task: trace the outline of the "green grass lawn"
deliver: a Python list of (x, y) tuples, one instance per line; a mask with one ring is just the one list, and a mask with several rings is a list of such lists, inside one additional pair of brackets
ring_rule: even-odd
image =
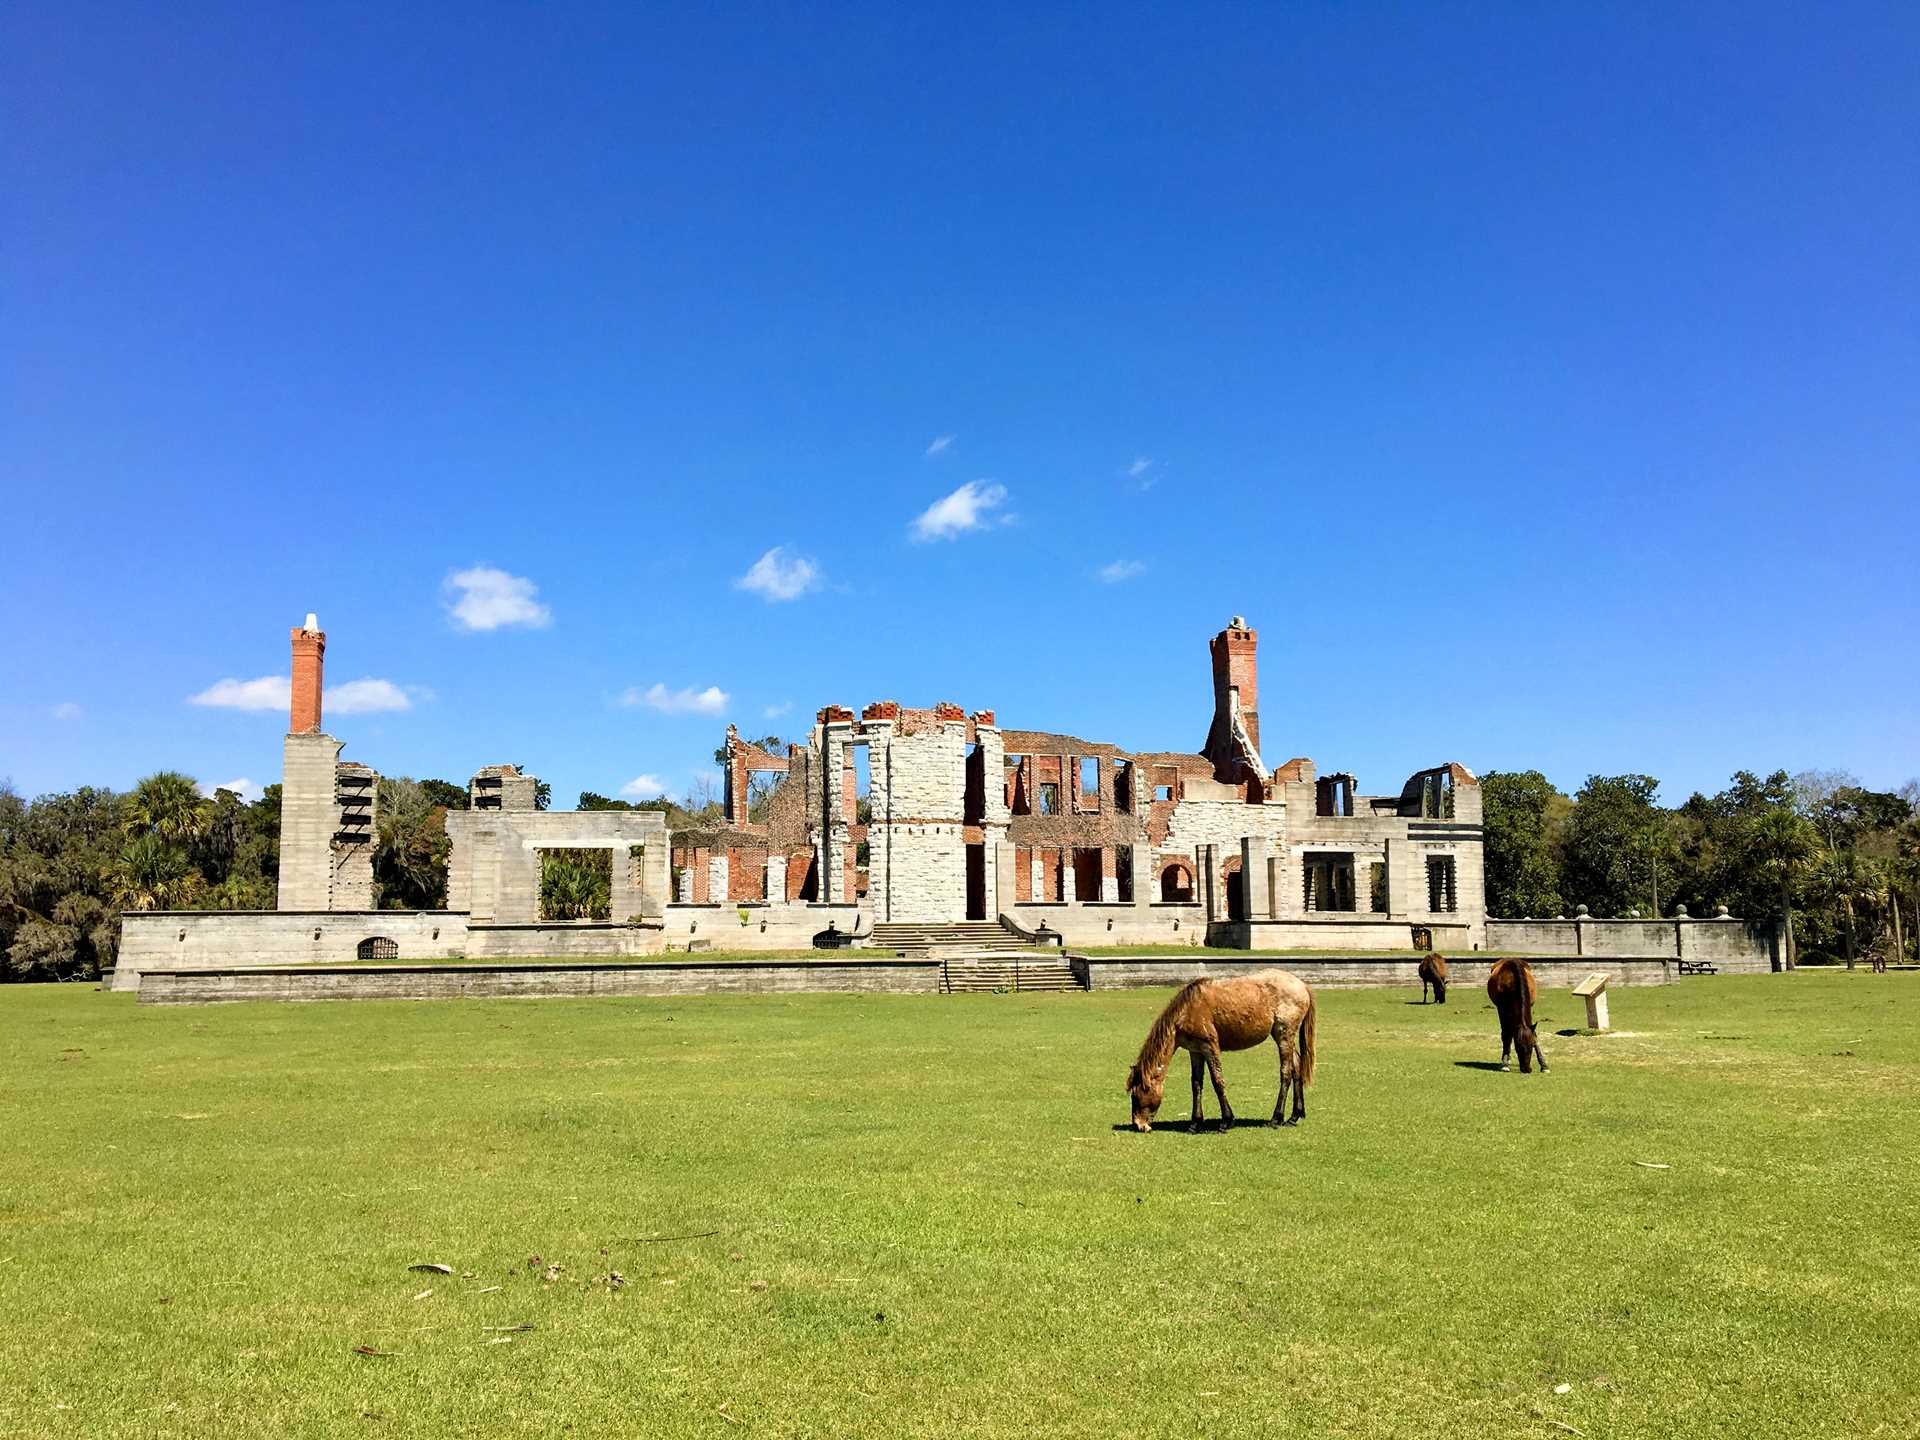
[[(1166, 991), (1047, 996), (709, 998), (151, 1007), (79, 987), (0, 988), (0, 1435), (17, 1436), (1069, 1435), (1074, 1436), (1911, 1436), (1920, 1430), (1920, 1028), (1920, 976), (1863, 974), (1705, 979), (1614, 996), (1615, 1037), (1558, 1038), (1582, 1019), (1567, 991), (1541, 997), (1549, 1076), (1495, 1073), (1496, 1027), (1480, 993), (1421, 1008), (1404, 989), (1321, 993), (1321, 1070), (1299, 1129), (1122, 1133), (1122, 1075)], [(1227, 1058), (1229, 1089), (1243, 1117), (1269, 1112), (1276, 1069), (1270, 1049)], [(1183, 1078), (1160, 1118), (1185, 1121)]]

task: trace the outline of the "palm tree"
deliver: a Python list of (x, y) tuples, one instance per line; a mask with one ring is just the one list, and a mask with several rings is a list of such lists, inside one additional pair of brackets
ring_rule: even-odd
[(105, 879), (114, 901), (127, 910), (177, 909), (185, 907), (194, 897), (203, 879), (183, 851), (150, 831), (130, 838)]
[(180, 772), (162, 771), (144, 778), (124, 797), (122, 815), (124, 827), (128, 834), (149, 833), (169, 842), (193, 841), (204, 832), (212, 818), (212, 805), (200, 793), (194, 779)]
[(610, 914), (611, 878), (605, 857), (610, 860), (610, 852), (549, 852), (542, 856), (541, 918), (558, 920), (603, 918)]
[(1807, 871), (1819, 843), (1811, 824), (1802, 816), (1784, 807), (1767, 810), (1752, 822), (1746, 844), (1752, 864), (1776, 888), (1783, 931), (1783, 965), (1790, 970), (1796, 964), (1792, 907), (1796, 887)]

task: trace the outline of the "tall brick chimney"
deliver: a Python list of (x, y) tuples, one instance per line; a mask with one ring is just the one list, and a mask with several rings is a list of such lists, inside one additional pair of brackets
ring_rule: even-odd
[(308, 613), (305, 625), (291, 630), (292, 668), (290, 734), (315, 733), (321, 730), (324, 656), (326, 636), (318, 627), (316, 614)]
[(1257, 667), (1257, 632), (1247, 627), (1244, 617), (1234, 616), (1227, 627), (1210, 641), (1210, 645), (1217, 711), (1226, 712), (1230, 695), (1237, 693), (1238, 708), (1246, 731), (1255, 748), (1259, 746)]

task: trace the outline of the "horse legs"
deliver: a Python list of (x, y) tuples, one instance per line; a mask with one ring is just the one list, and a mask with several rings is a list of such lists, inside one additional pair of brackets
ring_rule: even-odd
[(1293, 1104), (1287, 1124), (1297, 1124), (1306, 1115), (1305, 1096), (1305, 1083), (1302, 1073), (1298, 1050), (1298, 1040), (1300, 1027), (1304, 1020), (1304, 1016), (1300, 1021), (1296, 1021), (1294, 1028), (1289, 1034), (1289, 1041), (1296, 1047), (1291, 1068), (1293, 1079)]
[(1197, 1133), (1202, 1129), (1203, 1109), (1203, 1081), (1205, 1063), (1200, 1053), (1196, 1050), (1190, 1052), (1192, 1088), (1191, 1120), (1188, 1129), (1190, 1133)]
[[(1232, 1129), (1234, 1118), (1224, 1087), (1218, 1047), (1210, 1047), (1206, 1054), (1205, 1061), (1221, 1110), (1220, 1130), (1224, 1131)], [(1196, 1104), (1196, 1116), (1198, 1112)]]
[(1509, 1057), (1515, 1035), (1503, 1022), (1502, 1029), (1502, 1051), (1500, 1068), (1504, 1071), (1511, 1069)]
[(1424, 976), (1422, 980), (1423, 988), (1423, 993), (1422, 1004), (1428, 1004), (1429, 981)]
[(1278, 1056), (1279, 1068), (1278, 1092), (1272, 1116), (1267, 1123), (1270, 1128), (1283, 1125), (1284, 1106), (1290, 1070), (1294, 1061), (1289, 1052), (1288, 1036), (1284, 1026), (1276, 1026), (1272, 1034)]

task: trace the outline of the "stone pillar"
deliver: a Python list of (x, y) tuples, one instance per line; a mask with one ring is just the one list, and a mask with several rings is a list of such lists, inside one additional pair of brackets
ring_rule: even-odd
[(787, 857), (782, 853), (770, 851), (767, 857), (765, 869), (765, 897), (770, 904), (785, 904), (787, 891)]
[(1197, 897), (1202, 903), (1204, 919), (1210, 924), (1220, 917), (1218, 911), (1218, 877), (1216, 867), (1216, 847), (1211, 844), (1197, 844), (1194, 848), (1195, 854)]
[(715, 847), (708, 862), (708, 896), (711, 903), (727, 904), (729, 896), (728, 871), (728, 855), (726, 849)]
[(634, 871), (637, 863), (630, 853), (633, 844), (629, 842), (610, 846), (610, 875), (609, 918), (612, 923), (623, 924), (631, 917), (640, 913), (639, 888), (635, 883)]
[(1031, 903), (1042, 903), (1045, 899), (1043, 852), (1040, 847), (1036, 846), (1029, 850)]
[(1133, 907), (1144, 911), (1155, 897), (1156, 879), (1152, 872), (1152, 856), (1151, 847), (1143, 841), (1135, 841), (1128, 846), (1131, 857), (1133, 881)]
[(1060, 899), (1070, 904), (1077, 903), (1076, 853), (1071, 846), (1063, 846), (1061, 850)]
[(1250, 920), (1262, 920), (1274, 918), (1269, 867), (1269, 842), (1266, 837), (1246, 836), (1241, 839), (1241, 871), (1247, 915)]
[(690, 862), (680, 873), (676, 899), (676, 903), (683, 904), (693, 904), (694, 876), (692, 865)]
[(338, 808), (335, 792), (336, 762), (343, 744), (322, 732), (287, 734), (284, 745), (279, 875), (277, 908), (284, 911), (325, 911), (331, 908), (334, 835), (338, 827)]

